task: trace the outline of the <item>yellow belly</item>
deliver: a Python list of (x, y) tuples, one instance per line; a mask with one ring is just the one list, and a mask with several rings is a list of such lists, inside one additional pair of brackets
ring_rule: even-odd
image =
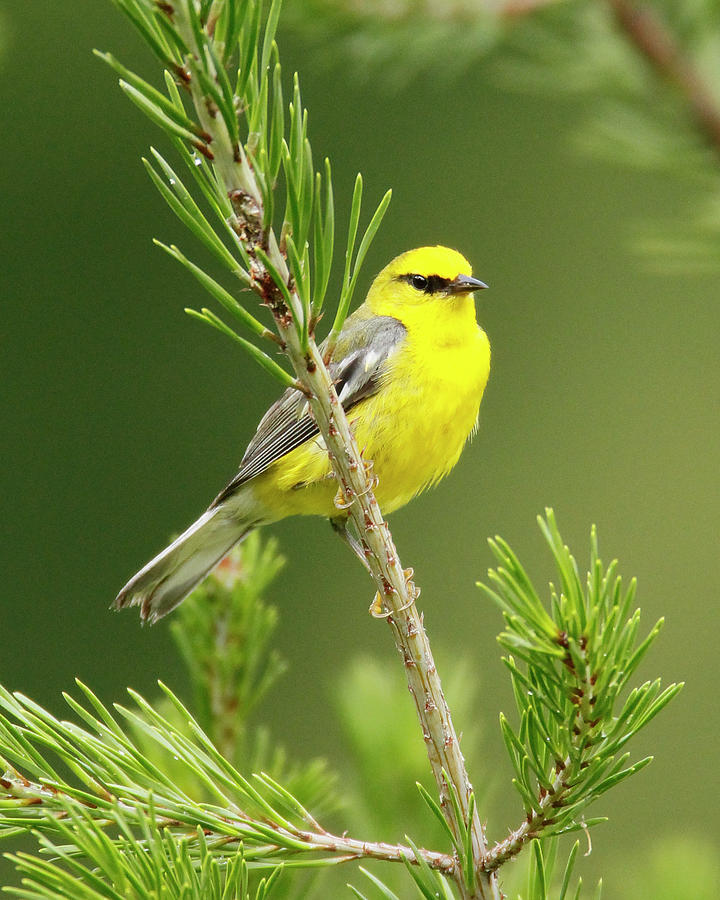
[[(372, 461), (378, 481), (375, 493), (382, 510), (389, 514), (448, 473), (457, 462), (464, 445), (476, 426), (479, 408), (489, 372), (490, 356), (489, 345), (485, 333), (478, 329), (462, 346), (405, 348), (387, 374), (392, 387), (382, 386), (378, 392), (351, 409), (349, 418), (364, 459)], [(311, 514), (331, 517), (341, 513), (334, 505), (337, 487), (322, 438), (319, 436), (284, 456), (249, 484), (256, 500), (266, 512), (265, 520), (274, 520), (297, 514)]]

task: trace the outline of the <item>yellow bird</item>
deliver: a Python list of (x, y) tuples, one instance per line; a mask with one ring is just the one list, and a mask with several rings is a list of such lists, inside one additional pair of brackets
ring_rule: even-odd
[[(490, 346), (486, 334), (477, 323), (472, 293), (487, 286), (471, 275), (470, 265), (461, 254), (442, 246), (413, 249), (393, 259), (375, 279), (363, 304), (345, 321), (328, 368), (365, 460), (372, 460), (378, 480), (375, 494), (383, 512), (391, 513), (446, 475), (455, 465), (468, 438), (476, 431), (480, 404), (490, 370)], [(140, 605), (142, 619), (154, 622), (175, 608), (227, 553), (255, 527), (298, 514), (327, 516), (341, 532), (348, 521), (334, 503), (337, 487), (325, 446), (302, 392), (289, 388), (265, 415), (247, 449), (235, 477), (188, 529), (139, 571), (116, 596), (115, 608)]]

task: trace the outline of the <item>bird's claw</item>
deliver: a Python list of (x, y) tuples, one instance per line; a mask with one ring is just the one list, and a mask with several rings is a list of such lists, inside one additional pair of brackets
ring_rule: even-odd
[(345, 510), (351, 507), (355, 499), (355, 497), (348, 498), (347, 494), (340, 488), (338, 490), (334, 499), (334, 506), (340, 510)]
[(420, 596), (421, 590), (411, 581), (415, 571), (410, 567), (403, 570), (403, 574), (409, 597), (406, 603), (396, 610), (388, 609), (379, 591), (377, 591), (369, 609), (370, 614), (374, 617), (387, 619), (395, 612), (399, 613), (409, 608)]

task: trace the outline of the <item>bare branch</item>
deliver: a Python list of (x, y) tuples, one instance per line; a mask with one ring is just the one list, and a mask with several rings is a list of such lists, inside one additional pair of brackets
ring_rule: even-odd
[(670, 82), (679, 90), (686, 102), (697, 125), (717, 154), (720, 155), (720, 108), (698, 71), (686, 55), (670, 30), (649, 6), (638, 6), (631, 0), (608, 0), (616, 21), (627, 38), (661, 76)]

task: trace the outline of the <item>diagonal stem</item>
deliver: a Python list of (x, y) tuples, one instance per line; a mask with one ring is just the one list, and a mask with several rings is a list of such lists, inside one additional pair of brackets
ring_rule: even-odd
[[(422, 620), (414, 601), (418, 591), (403, 569), (390, 532), (372, 490), (372, 481), (313, 336), (304, 350), (291, 318), (302, 313), (302, 306), (288, 276), (287, 266), (273, 231), (262, 232), (262, 195), (244, 156), (240, 161), (221, 116), (211, 114), (199, 85), (192, 79), (189, 86), (199, 120), (204, 130), (212, 135), (213, 167), (229, 199), (241, 198), (241, 203), (234, 204), (245, 249), (253, 262), (254, 288), (274, 314), (276, 326), (292, 366), (305, 391), (340, 486), (340, 496), (368, 550), (368, 562), (381, 599), (389, 613), (387, 620), (404, 664), (410, 692), (413, 697), (444, 814), (452, 833), (461, 844), (463, 832), (470, 828), (473, 869), (476, 875), (474, 887), (468, 885), (457, 861), (453, 875), (465, 900), (502, 897), (495, 874), (484, 871), (487, 841), (476, 807), (470, 807), (472, 788)], [(280, 291), (258, 257), (258, 249), (266, 252), (290, 291), (290, 309), (283, 299)], [(175, 7), (173, 22), (189, 47), (196, 41), (181, 2)], [(457, 794), (459, 811), (461, 822), (450, 797), (452, 789)]]

